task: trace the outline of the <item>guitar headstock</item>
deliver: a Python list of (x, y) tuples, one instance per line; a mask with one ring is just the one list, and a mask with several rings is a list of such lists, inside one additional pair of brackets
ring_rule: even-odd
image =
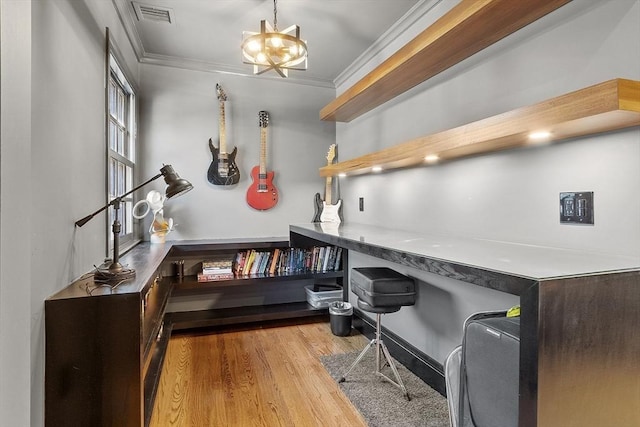
[(216, 87), (217, 97), (219, 101), (223, 102), (227, 100), (227, 96), (220, 84), (216, 84)]
[(268, 126), (269, 118), (269, 113), (266, 111), (261, 111), (258, 113), (259, 121), (259, 125), (261, 128), (265, 128)]
[(336, 144), (332, 144), (330, 147), (326, 157), (327, 161), (328, 161), (328, 165), (331, 165), (335, 157)]

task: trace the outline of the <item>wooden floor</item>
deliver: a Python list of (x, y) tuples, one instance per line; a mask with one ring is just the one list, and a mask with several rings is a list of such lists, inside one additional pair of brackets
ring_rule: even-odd
[(326, 317), (285, 323), (281, 322), (268, 326), (246, 326), (197, 334), (182, 334), (172, 336), (166, 356), (151, 422), (151, 427), (184, 426), (226, 426), (366, 426), (365, 422), (321, 364), (320, 356), (361, 350), (368, 340), (355, 332), (351, 337), (337, 337), (332, 334)]

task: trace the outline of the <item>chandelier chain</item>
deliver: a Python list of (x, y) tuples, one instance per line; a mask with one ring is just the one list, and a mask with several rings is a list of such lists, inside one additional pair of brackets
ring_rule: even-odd
[(278, 31), (277, 24), (277, 0), (274, 0), (274, 31), (276, 32)]

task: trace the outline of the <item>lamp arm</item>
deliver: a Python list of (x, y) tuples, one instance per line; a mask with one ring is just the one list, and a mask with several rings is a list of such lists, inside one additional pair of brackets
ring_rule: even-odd
[(128, 192), (127, 192), (113, 200), (116, 200), (121, 199), (130, 194), (138, 190), (153, 181), (159, 178), (164, 175), (161, 172), (153, 177), (141, 184), (137, 186)]
[(91, 214), (75, 222), (75, 226), (81, 227), (93, 218), (94, 216), (108, 208), (110, 206), (114, 205), (119, 204), (124, 197), (134, 192), (153, 181), (157, 179), (163, 175), (161, 172), (143, 183), (137, 186), (131, 190), (117, 197), (112, 200), (107, 204)]

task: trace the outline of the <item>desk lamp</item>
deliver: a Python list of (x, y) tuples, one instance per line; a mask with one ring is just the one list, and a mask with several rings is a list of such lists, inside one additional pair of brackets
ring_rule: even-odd
[(89, 215), (75, 222), (75, 226), (81, 227), (89, 221), (96, 215), (111, 206), (115, 209), (115, 218), (112, 225), (113, 239), (113, 259), (110, 265), (106, 268), (99, 268), (94, 275), (94, 280), (108, 282), (117, 282), (129, 279), (135, 277), (135, 270), (123, 267), (119, 262), (119, 237), (121, 230), (121, 226), (118, 213), (122, 199), (153, 181), (163, 176), (167, 186), (165, 193), (166, 197), (170, 198), (181, 195), (191, 190), (193, 187), (191, 183), (184, 179), (180, 178), (171, 165), (163, 165), (158, 174), (124, 194), (117, 197), (101, 208)]

